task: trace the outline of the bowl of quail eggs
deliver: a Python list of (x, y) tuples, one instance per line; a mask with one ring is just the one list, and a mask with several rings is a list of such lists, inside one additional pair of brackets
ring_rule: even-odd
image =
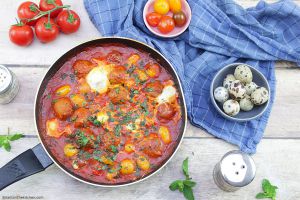
[(268, 82), (262, 73), (256, 69), (249, 65), (244, 63), (233, 63), (222, 68), (215, 76), (211, 84), (210, 93), (211, 98), (212, 102), (216, 109), (221, 115), (227, 119), (239, 122), (243, 122), (255, 119), (259, 117), (264, 113), (267, 108), (269, 103), (270, 93), (270, 88)]

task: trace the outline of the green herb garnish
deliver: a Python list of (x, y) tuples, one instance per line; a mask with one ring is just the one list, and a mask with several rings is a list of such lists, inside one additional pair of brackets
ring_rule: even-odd
[(269, 180), (265, 179), (263, 179), (262, 183), (262, 187), (263, 191), (262, 193), (258, 193), (256, 196), (257, 199), (261, 199), (268, 198), (274, 200), (276, 200), (276, 189), (278, 189), (278, 187), (274, 185), (271, 184)]
[(7, 135), (0, 135), (0, 148), (3, 147), (8, 153), (11, 149), (11, 145), (10, 142), (13, 141), (17, 140), (25, 136), (22, 135), (24, 134), (16, 133), (12, 135), (9, 134), (9, 128), (8, 131)]
[(89, 115), (88, 120), (94, 124), (95, 126), (100, 127), (101, 126), (101, 122), (99, 120), (98, 121), (96, 116), (90, 116)]
[(177, 180), (171, 183), (169, 187), (169, 189), (173, 191), (178, 190), (183, 193), (185, 198), (188, 200), (194, 200), (194, 196), (192, 188), (196, 185), (196, 182), (190, 180), (193, 178), (190, 178), (188, 170), (188, 158), (187, 158), (183, 161), (182, 168), (183, 172), (185, 176), (185, 180)]

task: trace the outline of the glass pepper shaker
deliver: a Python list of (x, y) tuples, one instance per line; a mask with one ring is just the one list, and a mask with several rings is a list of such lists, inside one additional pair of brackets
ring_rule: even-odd
[(15, 74), (3, 65), (0, 65), (0, 104), (6, 104), (10, 102), (14, 99), (17, 94), (19, 90), (19, 83)]
[(224, 155), (220, 162), (217, 163), (214, 169), (213, 174), (214, 181), (217, 186), (221, 189), (228, 192), (232, 192), (237, 190), (251, 183), (255, 176), (256, 171), (256, 167), (254, 162), (252, 158), (247, 154), (237, 150), (228, 152)]

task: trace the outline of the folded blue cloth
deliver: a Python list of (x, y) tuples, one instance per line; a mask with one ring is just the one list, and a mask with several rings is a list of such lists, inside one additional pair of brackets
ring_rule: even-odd
[[(268, 4), (262, 1), (254, 8), (244, 9), (232, 0), (189, 0), (188, 2), (192, 10), (192, 18), (191, 23), (187, 31), (177, 38), (167, 40), (154, 37), (146, 27), (143, 21), (143, 8), (147, 0), (85, 0), (84, 5), (92, 21), (103, 36), (109, 36), (113, 35), (133, 38), (149, 44), (164, 54), (173, 65), (178, 73), (184, 88), (184, 94), (186, 98), (189, 118), (192, 124), (205, 130), (217, 137), (239, 146), (242, 151), (249, 153), (255, 153), (257, 145), (262, 137), (273, 105), (275, 93), (275, 81), (274, 60), (287, 60), (300, 63), (300, 9), (291, 1), (282, 1), (272, 4)], [(221, 68), (233, 62), (245, 62), (260, 70), (268, 79), (271, 89), (270, 105), (262, 117), (243, 123), (228, 121), (218, 114), (211, 102), (209, 92), (210, 84), (215, 73)]]

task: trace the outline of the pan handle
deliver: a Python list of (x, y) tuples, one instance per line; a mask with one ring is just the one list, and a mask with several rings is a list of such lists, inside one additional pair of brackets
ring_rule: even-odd
[(1, 168), (0, 169), (0, 191), (2, 190), (11, 184), (20, 180), (26, 177), (34, 174), (44, 170), (53, 163), (53, 162), (47, 154), (40, 143), (33, 148), (26, 151), (22, 153), (9, 162)]

